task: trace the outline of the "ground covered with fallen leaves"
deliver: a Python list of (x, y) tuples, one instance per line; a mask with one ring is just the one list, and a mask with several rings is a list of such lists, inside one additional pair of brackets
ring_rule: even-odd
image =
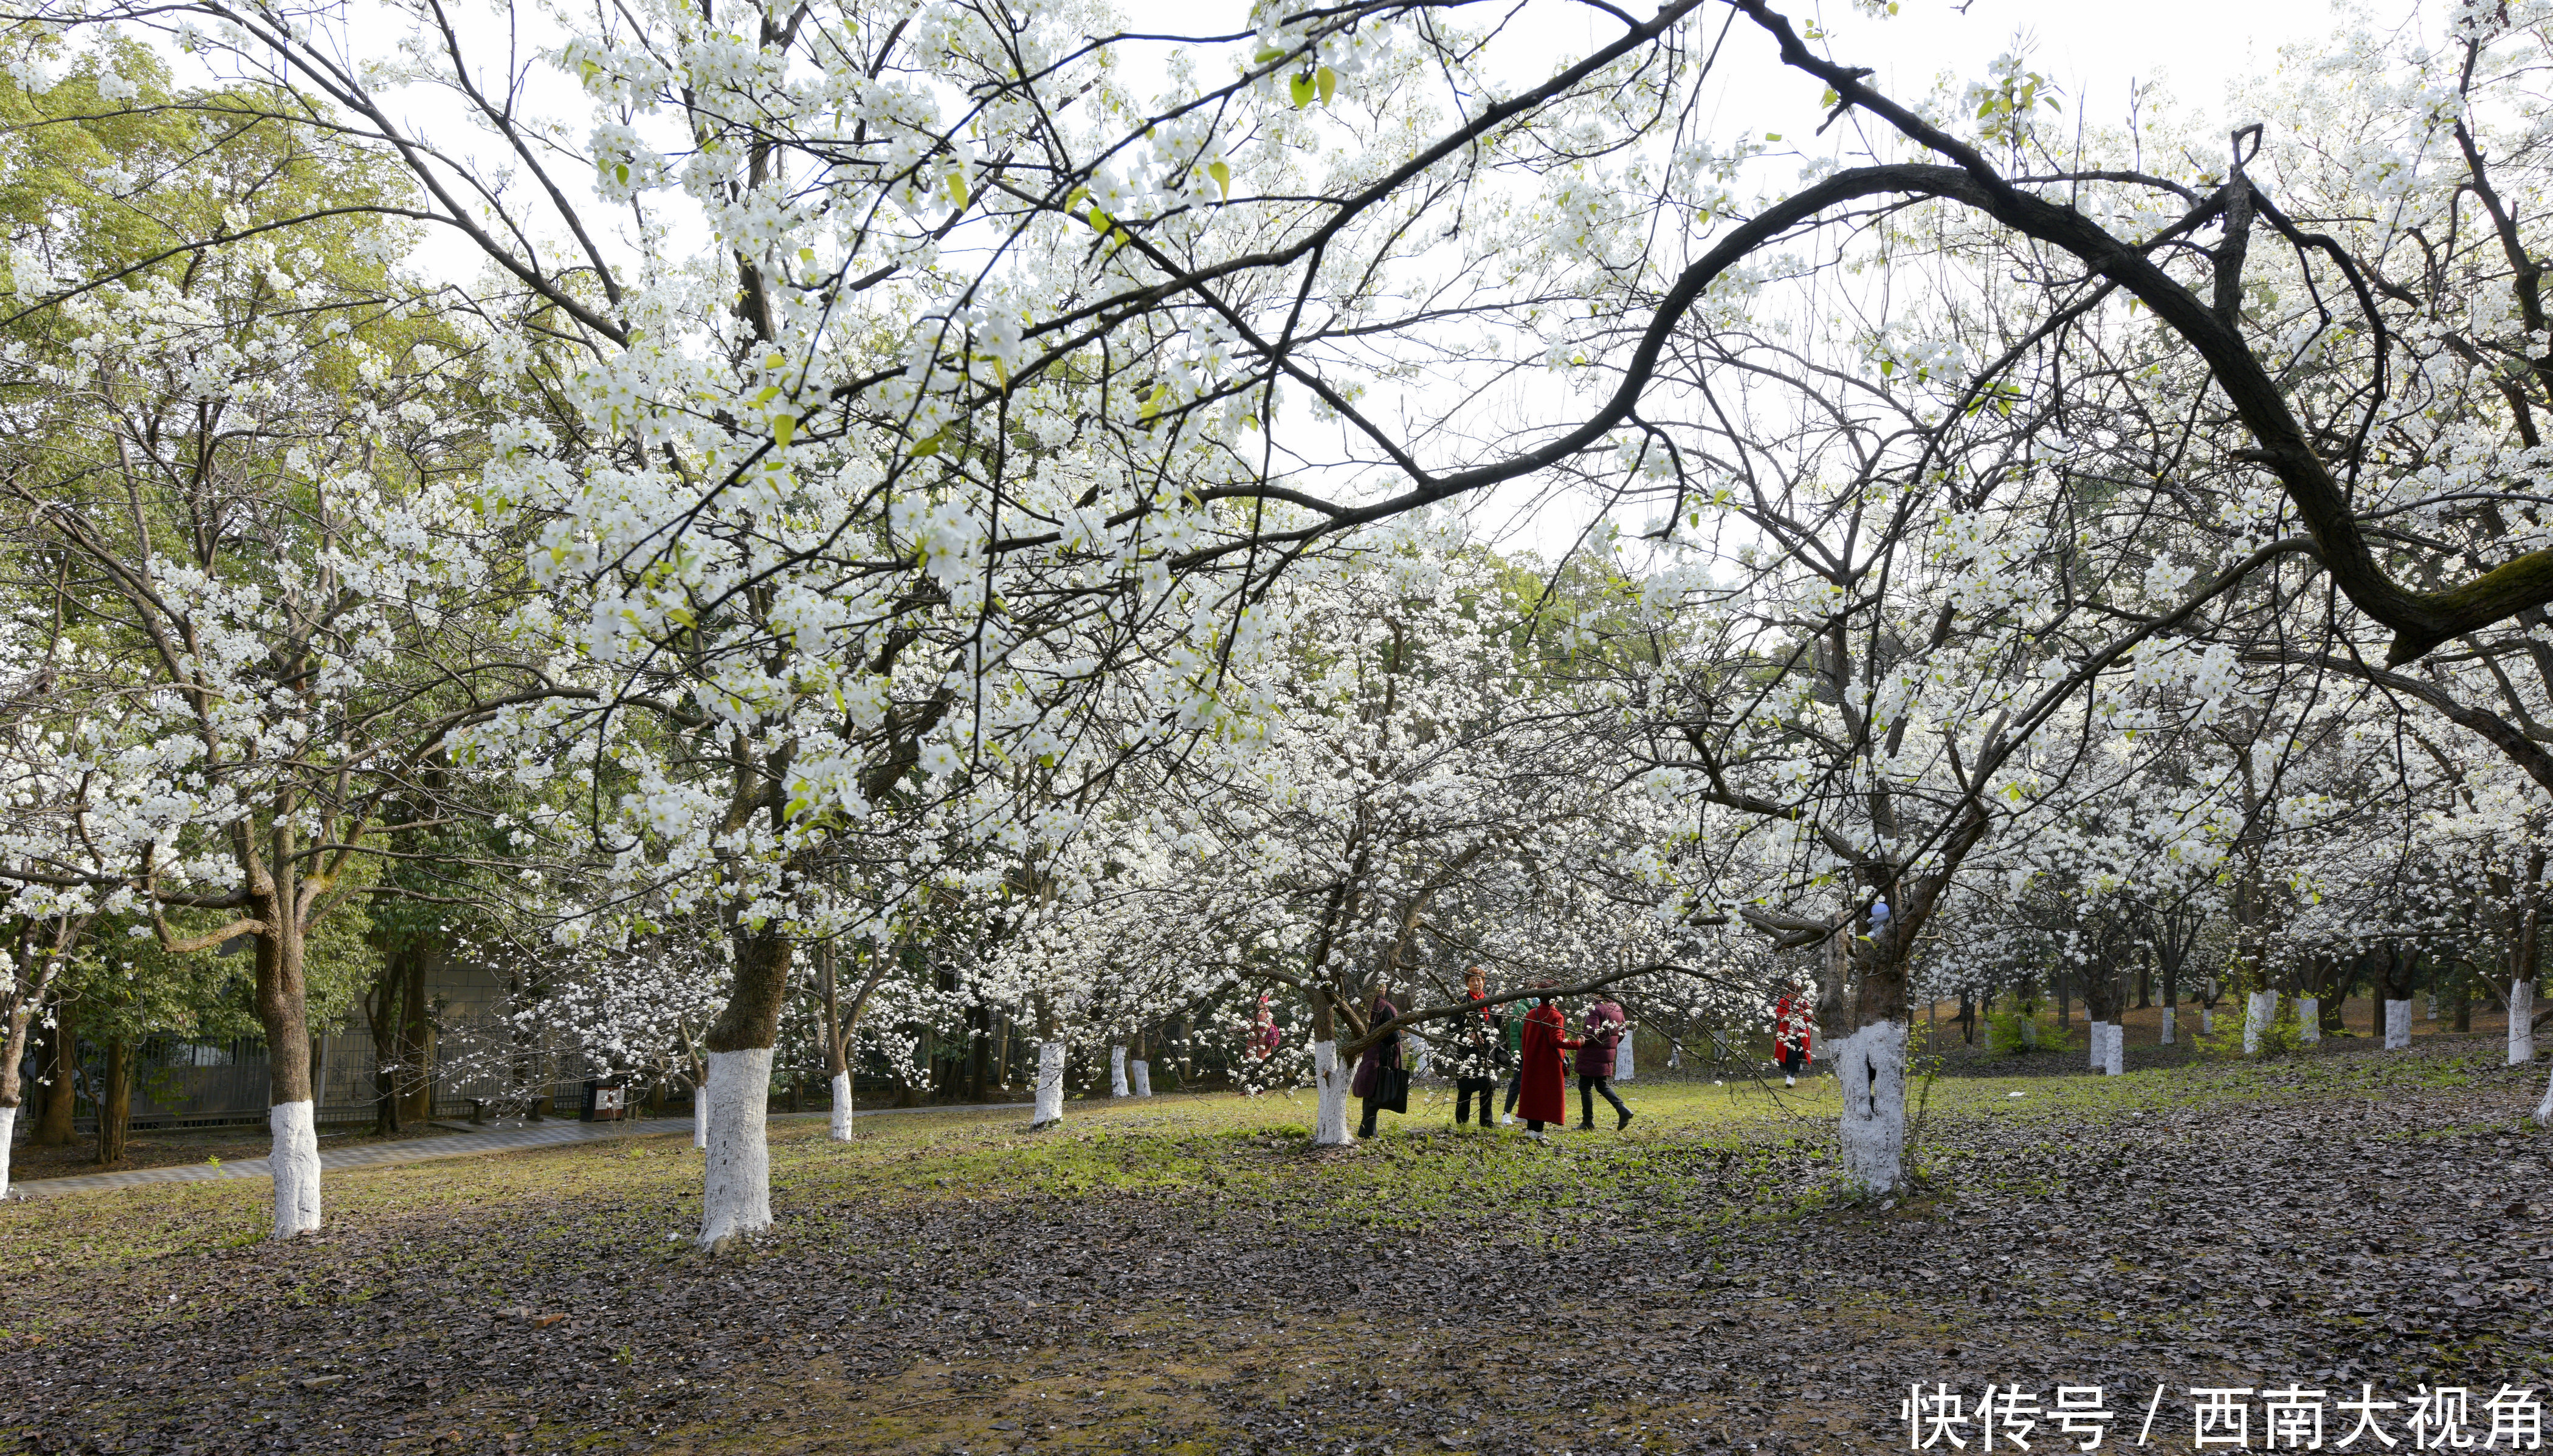
[(2101, 1386), (2128, 1447), (2163, 1383), (2150, 1448), (2189, 1448), (2189, 1386), (2287, 1386), (2406, 1400), (2424, 1384), (2553, 1386), (2553, 1135), (2524, 1125), (2546, 1068), (2503, 1068), (2496, 1040), (2431, 1037), (2407, 1054), (2348, 1043), (2263, 1065), (2203, 1059), (2098, 1080), (2067, 1068), (1940, 1077), (1923, 1090), (1920, 1193), (1871, 1203), (1832, 1191), (1832, 1083), (1633, 1082), (1634, 1125), (1534, 1146), (1509, 1132), (1456, 1131), (1440, 1095), (1353, 1151), (1309, 1148), (1310, 1098), (1204, 1096), (1073, 1106), (1064, 1130), (1032, 1135), (1015, 1112), (872, 1118), (848, 1147), (798, 1124), (774, 1132), (775, 1230), (725, 1257), (693, 1253), (699, 1162), (682, 1135), (330, 1176), (326, 1231), (284, 1247), (266, 1244), (263, 1185), (203, 1183), (11, 1204), (0, 1215), (0, 1433), (33, 1450), (469, 1452), (1873, 1452), (1907, 1447), (1898, 1408), (1909, 1385)]

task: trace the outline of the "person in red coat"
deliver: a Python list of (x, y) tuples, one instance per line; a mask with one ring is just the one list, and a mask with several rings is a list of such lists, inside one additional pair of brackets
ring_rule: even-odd
[[(1519, 1113), (1527, 1120), (1529, 1136), (1546, 1142), (1545, 1123), (1565, 1123), (1566, 1052), (1583, 1044), (1568, 1035), (1567, 1019), (1549, 995), (1539, 995), (1524, 1021), (1521, 1041)], [(1551, 984), (1539, 983), (1537, 990)]]
[(1796, 1086), (1796, 1077), (1806, 1070), (1813, 1059), (1812, 1045), (1815, 1022), (1814, 1001), (1805, 988), (1795, 985), (1777, 1000), (1775, 1011), (1775, 1049), (1786, 1080), (1786, 1087)]

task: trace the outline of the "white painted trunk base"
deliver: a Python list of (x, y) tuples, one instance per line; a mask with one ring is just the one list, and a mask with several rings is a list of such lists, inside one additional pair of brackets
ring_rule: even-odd
[(2091, 1070), (2113, 1078), (2124, 1074), (2124, 1027), (2118, 1022), (2093, 1022), (2092, 1027)]
[(766, 1116), (773, 1050), (768, 1047), (710, 1053), (708, 1076), (708, 1139), (700, 1247), (709, 1248), (723, 1238), (753, 1234), (771, 1225)]
[(270, 1156), (275, 1199), (274, 1237), (280, 1240), (319, 1228), (321, 1220), (320, 1165), (315, 1133), (313, 1101), (303, 1100), (270, 1106), (272, 1149)]
[(1316, 1123), (1313, 1140), (1316, 1145), (1347, 1145), (1355, 1142), (1347, 1120), (1347, 1093), (1348, 1074), (1340, 1065), (1334, 1039), (1315, 1042), (1312, 1049), (1317, 1094)]
[(1633, 1041), (1629, 1029), (1625, 1028), (1615, 1052), (1613, 1077), (1616, 1082), (1626, 1082), (1633, 1079), (1635, 1075)]
[(2168, 1046), (2176, 1044), (2176, 1013), (2174, 1007), (2166, 1005), (2162, 1010), (2160, 1044)]
[(2508, 1065), (2521, 1065), (2532, 1061), (2534, 1054), (2534, 1037), (2531, 1023), (2534, 1013), (2534, 988), (2531, 981), (2518, 980), (2512, 982), (2508, 994), (2507, 1057)]
[(2545, 1093), (2534, 1110), (2533, 1117), (2537, 1124), (2542, 1127), (2553, 1128), (2553, 1078), (2549, 1078)]
[(2246, 1019), (2243, 1034), (2243, 1050), (2246, 1055), (2256, 1055), (2261, 1051), (2264, 1039), (2276, 1017), (2277, 996), (2275, 991), (2256, 991), (2248, 994)]
[(1845, 1098), (1840, 1129), (1843, 1174), (1848, 1181), (1874, 1194), (1894, 1191), (1903, 1181), (1906, 1053), (1909, 1033), (1907, 1023), (1893, 1020), (1871, 1023), (1839, 1041), (1833, 1049), (1832, 1065)]
[(831, 1113), (829, 1123), (829, 1140), (840, 1142), (852, 1140), (854, 1123), (853, 1096), (850, 1078), (846, 1072), (833, 1074), (831, 1080)]
[(1125, 1097), (1130, 1095), (1127, 1063), (1127, 1048), (1121, 1043), (1110, 1048), (1111, 1097)]
[(2409, 1046), (2412, 1001), (2408, 999), (2390, 1000), (2384, 1001), (2384, 1048), (2389, 1050), (2405, 1049)]
[(705, 1150), (708, 1146), (709, 1112), (709, 1098), (705, 1070), (694, 1088), (693, 1147), (697, 1150)]
[(2433, 1021), (2437, 1019), (2438, 1005), (2438, 997), (2436, 992), (2432, 990), (2426, 994), (2425, 1015), (2424, 1019)]
[(1150, 1082), (1148, 1059), (1135, 1059), (1128, 1063), (1129, 1080), (1133, 1094), (1138, 1097), (1150, 1097), (1153, 1093)]
[(0, 1202), (5, 1202), (8, 1196), (11, 1156), (15, 1124), (20, 1109), (15, 1106), (0, 1106)]
[(2202, 1007), (2201, 1014), (2203, 1035), (2213, 1035), (2213, 1017), (2212, 1008)]
[(2319, 1023), (2319, 997), (2300, 996), (2297, 1001), (2297, 1016), (2300, 1042), (2317, 1043), (2321, 1038)]
[(1062, 1104), (1065, 1047), (1061, 1041), (1047, 1041), (1039, 1044), (1033, 1129), (1059, 1124), (1062, 1117)]

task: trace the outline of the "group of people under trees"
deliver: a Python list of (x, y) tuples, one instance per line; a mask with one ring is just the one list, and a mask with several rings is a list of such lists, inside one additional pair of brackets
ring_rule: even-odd
[[(1452, 1033), (1439, 1042), (1456, 1088), (1456, 1126), (1469, 1122), (1477, 1101), (1479, 1126), (1491, 1127), (1493, 1092), (1504, 1081), (1502, 1124), (1522, 1118), (1532, 1139), (1547, 1142), (1546, 1125), (1565, 1125), (1568, 1053), (1576, 1051), (1582, 1132), (1595, 1130), (1595, 1100), (1600, 1094), (1615, 1111), (1617, 1132), (1635, 1116), (1612, 1087), (1617, 1051), (1629, 1027), (1621, 1005), (1610, 994), (1599, 990), (1576, 1036), (1549, 981), (1534, 984), (1529, 1009), (1515, 1002), (1478, 1008), (1457, 1018)], [(1392, 1028), (1363, 1052), (1348, 1090), (1362, 1101), (1361, 1137), (1374, 1137), (1380, 1111), (1405, 1113), (1408, 1073), (1403, 1064), (1403, 1034)], [(1402, 1012), (1389, 986), (1379, 987), (1368, 1009), (1369, 1026), (1387, 1026)], [(1488, 997), (1485, 972), (1474, 966), (1466, 974), (1468, 999), (1480, 1002)]]

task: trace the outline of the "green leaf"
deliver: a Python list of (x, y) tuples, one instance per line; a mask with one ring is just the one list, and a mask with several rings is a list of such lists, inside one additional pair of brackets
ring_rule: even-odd
[(962, 174), (953, 171), (948, 174), (947, 181), (948, 190), (956, 208), (961, 211), (968, 205), (970, 198), (970, 191)]
[(784, 414), (773, 416), (771, 420), (775, 445), (784, 450), (789, 446), (797, 422), (795, 416)]
[(1294, 108), (1299, 110), (1308, 105), (1316, 93), (1316, 87), (1312, 76), (1306, 72), (1295, 76), (1289, 81), (1289, 92)]
[(1148, 423), (1158, 414), (1162, 406), (1169, 396), (1170, 388), (1166, 382), (1163, 382), (1154, 389), (1142, 405), (1141, 418)]
[(1254, 54), (1253, 64), (1264, 65), (1282, 58), (1288, 52), (1271, 47), (1264, 47)]
[(1229, 196), (1231, 172), (1228, 164), (1220, 159), (1207, 164), (1206, 172), (1217, 184), (1224, 199), (1228, 200)]
[(1331, 67), (1323, 65), (1314, 73), (1319, 102), (1325, 107), (1330, 105), (1336, 89), (1337, 75)]
[(944, 443), (944, 431), (934, 435), (916, 444), (910, 453), (912, 459), (927, 459), (940, 453)]

